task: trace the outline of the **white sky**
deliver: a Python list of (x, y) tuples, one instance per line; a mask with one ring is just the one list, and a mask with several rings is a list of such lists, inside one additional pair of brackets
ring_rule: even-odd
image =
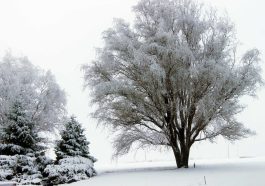
[[(102, 46), (101, 33), (112, 25), (113, 18), (123, 18), (128, 21), (133, 21), (133, 14), (131, 10), (132, 5), (136, 4), (137, 0), (24, 0), (0, 0), (0, 54), (3, 55), (6, 50), (10, 50), (16, 55), (24, 55), (28, 56), (32, 63), (46, 69), (50, 69), (56, 77), (60, 85), (67, 92), (68, 100), (68, 110), (70, 114), (75, 114), (87, 129), (87, 137), (91, 143), (90, 147), (92, 155), (98, 158), (101, 164), (111, 161), (112, 150), (108, 131), (96, 127), (96, 121), (90, 118), (89, 113), (93, 109), (89, 106), (88, 95), (82, 89), (83, 78), (79, 68), (83, 63), (88, 63), (95, 58), (95, 48)], [(227, 157), (229, 147), (229, 156), (265, 156), (265, 132), (264, 119), (265, 91), (261, 89), (258, 93), (258, 99), (244, 98), (243, 102), (249, 106), (239, 117), (246, 125), (257, 132), (256, 136), (231, 144), (222, 140), (215, 144), (211, 144), (203, 142), (193, 148), (191, 157), (197, 158), (218, 157)], [(265, 2), (261, 0), (205, 0), (222, 10), (226, 9), (229, 15), (236, 24), (237, 31), (237, 35), (242, 44), (242, 49), (256, 47), (264, 54), (265, 52), (265, 23), (263, 20), (265, 17)], [(150, 151), (142, 151), (136, 157), (134, 152), (120, 160), (131, 161), (146, 159), (168, 159), (172, 158), (171, 152), (161, 154)]]

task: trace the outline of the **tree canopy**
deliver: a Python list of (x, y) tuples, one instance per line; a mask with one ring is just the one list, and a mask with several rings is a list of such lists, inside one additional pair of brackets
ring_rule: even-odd
[(66, 113), (65, 107), (66, 103), (65, 93), (64, 92), (57, 83), (53, 74), (49, 71), (45, 71), (35, 66), (29, 61), (27, 57), (15, 57), (8, 53), (0, 60), (0, 120), (2, 124), (5, 123), (6, 115), (13, 106), (14, 102), (19, 101), (22, 105), (25, 110), (27, 116), (35, 123), (37, 131), (52, 131), (60, 124)]
[(85, 74), (85, 85), (91, 89), (92, 100), (97, 106), (94, 116), (103, 124), (113, 126), (118, 132), (114, 145), (117, 155), (122, 155), (128, 152), (134, 143), (142, 147), (150, 145), (160, 145), (171, 147), (174, 153), (178, 167), (188, 167), (188, 161), (190, 149), (194, 142), (207, 139), (214, 140), (218, 135), (230, 140), (237, 140), (248, 136), (252, 132), (236, 119), (235, 115), (244, 109), (238, 100), (244, 95), (255, 95), (255, 91), (262, 83), (259, 64), (260, 54), (257, 49), (252, 49), (244, 53), (242, 57), (238, 57), (236, 52), (238, 41), (236, 37), (233, 23), (225, 16), (221, 16), (212, 8), (191, 0), (141, 0), (133, 9), (136, 15), (136, 19), (133, 26), (121, 19), (116, 20), (114, 26), (103, 33), (104, 47), (98, 49), (98, 55), (92, 64), (83, 66)]

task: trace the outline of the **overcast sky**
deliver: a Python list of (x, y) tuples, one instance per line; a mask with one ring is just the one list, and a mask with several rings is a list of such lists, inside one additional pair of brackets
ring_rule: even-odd
[[(96, 126), (96, 121), (90, 118), (89, 114), (92, 110), (89, 104), (89, 97), (87, 93), (82, 90), (83, 81), (80, 66), (85, 63), (90, 63), (95, 57), (95, 47), (102, 47), (101, 33), (112, 25), (113, 18), (123, 18), (129, 22), (133, 22), (133, 14), (130, 8), (138, 2), (134, 0), (28, 0), (0, 0), (0, 51), (1, 57), (7, 50), (11, 50), (15, 55), (26, 55), (32, 63), (42, 68), (51, 70), (61, 87), (66, 91), (68, 100), (68, 110), (70, 114), (76, 115), (86, 128), (87, 137), (91, 143), (90, 147), (92, 155), (99, 159), (99, 163), (103, 163), (110, 162), (112, 150), (108, 131)], [(237, 117), (250, 128), (257, 131), (256, 136), (231, 144), (220, 139), (217, 143), (213, 144), (202, 142), (196, 145), (192, 150), (191, 157), (195, 158), (249, 156), (265, 156), (265, 127), (264, 122), (265, 108), (265, 92), (263, 88), (258, 91), (258, 98), (243, 98), (241, 101), (249, 107)], [(228, 14), (236, 25), (237, 34), (238, 38), (241, 42), (241, 48), (246, 49), (256, 47), (265, 55), (265, 24), (264, 20), (265, 16), (265, 2), (261, 0), (204, 0), (223, 11), (226, 10)], [(171, 153), (162, 153), (150, 151), (144, 151), (135, 156), (134, 152), (120, 160), (129, 161), (159, 159), (168, 159), (173, 158)], [(265, 65), (262, 63), (263, 69), (265, 69)]]

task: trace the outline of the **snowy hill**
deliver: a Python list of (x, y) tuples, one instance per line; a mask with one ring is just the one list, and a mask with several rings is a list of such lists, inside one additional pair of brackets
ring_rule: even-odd
[[(199, 161), (190, 160), (190, 169), (176, 169), (174, 162), (154, 162), (134, 163), (126, 164), (110, 167), (106, 167), (98, 168), (99, 172), (98, 176), (92, 178), (88, 180), (78, 182), (70, 184), (72, 186), (83, 186), (87, 185), (92, 186), (144, 186), (201, 186), (205, 185), (210, 186), (265, 186), (265, 158), (243, 158), (241, 159), (217, 160), (197, 160)], [(196, 168), (192, 168), (195, 161)]]

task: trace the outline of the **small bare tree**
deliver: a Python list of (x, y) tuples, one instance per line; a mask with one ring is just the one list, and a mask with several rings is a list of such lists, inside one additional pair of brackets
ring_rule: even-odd
[(113, 126), (119, 133), (114, 143), (117, 155), (122, 155), (128, 152), (135, 141), (141, 147), (148, 145), (159, 145), (171, 147), (175, 156), (177, 167), (188, 167), (189, 154), (191, 146), (197, 141), (214, 139), (220, 135), (229, 140), (237, 140), (248, 136), (252, 132), (235, 119), (235, 115), (241, 111), (243, 107), (239, 103), (239, 98), (244, 95), (255, 95), (255, 91), (262, 82), (259, 64), (259, 52), (256, 48), (248, 51), (240, 58), (236, 57), (234, 52), (238, 43), (234, 33), (234, 27), (227, 17), (220, 17), (215, 10), (204, 6), (191, 0), (141, 0), (134, 8), (136, 15), (136, 20), (133, 27), (121, 20), (116, 20), (114, 27), (104, 32), (105, 46), (98, 51), (98, 57), (92, 65), (84, 66), (86, 86), (92, 88), (93, 102), (99, 105), (94, 115), (102, 123)]

